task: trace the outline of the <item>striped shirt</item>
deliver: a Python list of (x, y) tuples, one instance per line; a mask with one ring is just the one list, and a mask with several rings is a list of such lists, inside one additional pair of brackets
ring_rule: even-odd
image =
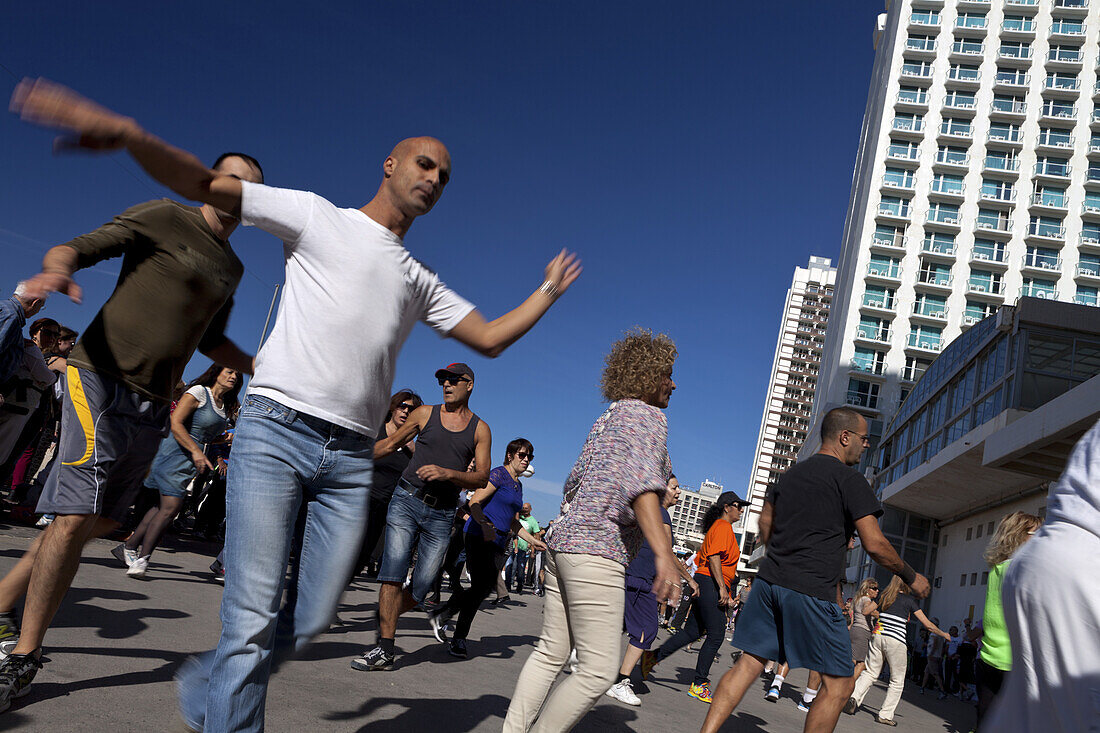
[(877, 632), (906, 644), (907, 630), (907, 624), (913, 612), (919, 610), (916, 600), (912, 596), (900, 593), (887, 610), (880, 610)]
[(557, 552), (595, 555), (616, 561), (626, 566), (637, 555), (643, 539), (631, 503), (644, 492), (653, 491), (663, 497), (671, 470), (667, 447), (667, 420), (662, 410), (635, 399), (613, 402), (592, 427), (579, 457), (565, 483), (561, 512), (547, 541), (549, 548)]

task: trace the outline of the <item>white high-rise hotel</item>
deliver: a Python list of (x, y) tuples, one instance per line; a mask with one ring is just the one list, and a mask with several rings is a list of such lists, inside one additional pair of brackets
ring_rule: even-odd
[(752, 505), (743, 512), (736, 529), (741, 536), (742, 560), (738, 571), (743, 574), (756, 572), (745, 564), (752, 552), (766, 490), (793, 464), (810, 428), (810, 415), (816, 389), (821, 357), (825, 342), (826, 326), (832, 301), (836, 271), (828, 258), (810, 257), (808, 266), (796, 268), (786, 296), (747, 496)]
[[(842, 403), (855, 406), (868, 416), (875, 441), (917, 379), (945, 346), (1000, 305), (1025, 295), (1097, 305), (1100, 285), (1100, 105), (1100, 84), (1097, 79), (1100, 0), (893, 0), (878, 21), (875, 58), (837, 274), (837, 284), (814, 416)], [(818, 442), (811, 431), (803, 455), (817, 449)]]

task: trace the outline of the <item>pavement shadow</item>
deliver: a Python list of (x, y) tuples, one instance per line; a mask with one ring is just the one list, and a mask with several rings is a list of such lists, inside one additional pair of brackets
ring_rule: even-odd
[[(189, 613), (174, 608), (151, 608), (139, 604), (150, 599), (143, 593), (110, 589), (73, 587), (69, 591), (52, 625), (56, 627), (79, 628), (98, 628), (97, 636), (108, 639), (124, 639), (139, 635), (149, 627), (144, 619), (180, 619), (190, 617)], [(104, 608), (89, 602), (96, 599), (136, 602), (134, 606), (122, 610)]]
[[(154, 684), (170, 681), (180, 665), (190, 653), (153, 649), (135, 648), (49, 647), (46, 651), (46, 659), (55, 654), (72, 654), (143, 659), (163, 659), (164, 663), (153, 669), (147, 669), (66, 682), (37, 682), (31, 686), (31, 692), (21, 701), (23, 705), (69, 695), (77, 691)], [(5, 725), (9, 720), (9, 713), (5, 713)]]
[(606, 731), (637, 730), (627, 725), (638, 720), (638, 715), (633, 709), (614, 704), (599, 704), (584, 716), (573, 730), (579, 733), (608, 733)]
[(486, 720), (494, 717), (503, 720), (510, 701), (504, 696), (487, 694), (473, 700), (406, 697), (373, 697), (365, 701), (358, 709), (329, 713), (324, 719), (331, 721), (349, 721), (373, 715), (382, 708), (393, 705), (402, 709), (395, 717), (370, 722), (359, 728), (359, 733), (402, 730), (409, 731), (445, 730), (455, 733), (467, 733), (475, 729)]

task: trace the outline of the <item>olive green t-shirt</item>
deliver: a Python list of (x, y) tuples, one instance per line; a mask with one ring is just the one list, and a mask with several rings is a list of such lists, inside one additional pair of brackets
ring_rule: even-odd
[(232, 296), (243, 274), (243, 266), (227, 242), (216, 237), (198, 209), (166, 199), (137, 204), (95, 231), (65, 243), (78, 253), (78, 268), (86, 268), (111, 257), (124, 257), (115, 290), (77, 342), (68, 360), (75, 366), (118, 379), (143, 397), (167, 402), (196, 348), (205, 351), (222, 343), (232, 303)]

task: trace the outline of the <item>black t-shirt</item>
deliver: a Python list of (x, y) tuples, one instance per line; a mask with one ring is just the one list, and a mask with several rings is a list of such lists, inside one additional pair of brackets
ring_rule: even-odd
[(770, 583), (831, 602), (836, 602), (836, 588), (843, 575), (847, 542), (854, 532), (854, 522), (867, 515), (881, 516), (883, 510), (865, 478), (858, 472), (832, 456), (817, 454), (794, 466), (767, 490), (765, 501), (773, 505), (772, 532), (758, 576)]
[[(389, 502), (400, 477), (411, 461), (412, 451), (405, 445), (390, 454), (374, 460), (372, 480), (370, 494), (372, 499), (376, 501)], [(388, 435), (384, 424), (377, 433), (380, 439)]]

